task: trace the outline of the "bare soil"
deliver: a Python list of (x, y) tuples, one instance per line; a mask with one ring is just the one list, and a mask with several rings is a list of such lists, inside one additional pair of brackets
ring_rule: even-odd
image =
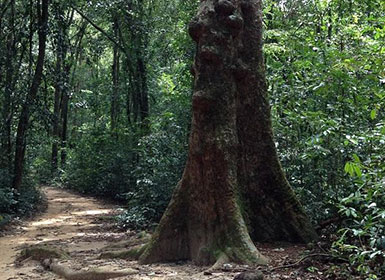
[(39, 262), (27, 261), (19, 265), (15, 265), (15, 260), (18, 255), (25, 248), (32, 245), (50, 245), (61, 249), (69, 253), (71, 259), (62, 262), (73, 269), (106, 268), (110, 270), (116, 270), (129, 268), (137, 270), (137, 274), (115, 279), (162, 279), (179, 280), (196, 279), (208, 280), (219, 279), (228, 280), (232, 279), (241, 272), (246, 271), (260, 270), (264, 272), (266, 279), (337, 279), (335, 278), (327, 278), (328, 265), (319, 261), (304, 261), (297, 265), (279, 269), (271, 270), (271, 268), (294, 263), (302, 257), (306, 250), (305, 246), (297, 246), (280, 244), (276, 245), (256, 244), (260, 251), (271, 260), (269, 267), (252, 267), (227, 264), (220, 270), (208, 273), (208, 267), (198, 267), (185, 262), (166, 264), (140, 265), (135, 261), (102, 259), (98, 258), (104, 247), (130, 240), (136, 243), (142, 234), (132, 231), (123, 232), (117, 229), (113, 218), (119, 211), (118, 206), (109, 204), (92, 198), (86, 197), (61, 189), (49, 187), (43, 189), (47, 197), (48, 205), (46, 212), (33, 220), (25, 222), (12, 231), (9, 235), (0, 238), (0, 280), (33, 279), (45, 280), (62, 278), (44, 269)]

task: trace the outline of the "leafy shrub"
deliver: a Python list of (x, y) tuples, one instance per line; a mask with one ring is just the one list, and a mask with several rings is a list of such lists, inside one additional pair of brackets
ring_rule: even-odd
[(15, 209), (15, 214), (19, 215), (20, 216), (27, 216), (33, 214), (38, 208), (40, 206), (43, 199), (42, 193), (35, 187), (31, 186), (27, 186), (29, 187), (23, 187), (20, 191), (16, 196), (17, 203), (15, 205), (16, 211)]
[[(339, 199), (347, 196), (355, 190), (349, 179), (344, 173), (342, 168), (350, 156), (355, 153), (367, 159), (373, 152), (373, 144), (357, 145), (361, 138), (365, 139), (374, 132), (370, 130), (383, 115), (385, 96), (383, 80), (384, 61), (382, 57), (380, 38), (384, 31), (376, 26), (375, 22), (383, 18), (383, 10), (372, 9), (370, 20), (365, 12), (366, 4), (357, 2), (348, 8), (341, 1), (296, 1), (298, 6), (287, 9), (278, 6), (275, 1), (267, 1), (264, 5), (266, 26), (264, 52), (266, 57), (267, 75), (272, 103), (275, 134), (282, 163), (290, 182), (297, 192), (310, 216), (316, 224), (337, 215)], [(327, 22), (318, 22), (318, 15), (340, 15)], [(327, 28), (332, 21), (333, 30)], [(356, 15), (361, 20), (355, 20), (352, 14)], [(382, 1), (370, 1), (377, 4)], [(297, 13), (289, 12), (293, 8)]]
[(107, 197), (127, 203), (130, 210), (119, 216), (121, 227), (143, 228), (159, 220), (169, 201), (173, 190), (181, 176), (186, 159), (187, 143), (187, 134), (186, 130), (177, 125), (173, 114), (167, 113), (154, 120), (151, 133), (140, 138), (135, 146), (130, 134), (123, 130), (112, 134), (97, 130), (89, 135), (85, 135), (76, 147), (75, 151), (70, 155), (68, 167), (61, 177), (63, 183), (80, 192), (103, 197)]
[(355, 191), (346, 197), (342, 199), (338, 205), (340, 214), (344, 217), (344, 227), (338, 231), (338, 238), (333, 245), (334, 249), (339, 253), (346, 256), (359, 273), (366, 276), (366, 279), (377, 279), (385, 273), (385, 163), (380, 152), (384, 150), (385, 146), (385, 127), (383, 123), (379, 123), (374, 130), (365, 132), (366, 137), (359, 137), (362, 143), (356, 142), (362, 147), (368, 146), (364, 144), (370, 143), (370, 149), (374, 151), (363, 163), (355, 153), (352, 160), (347, 162), (345, 166), (345, 172), (351, 177), (351, 183), (354, 187)]
[(127, 193), (128, 207), (140, 206), (148, 210), (146, 216), (152, 221), (159, 221), (170, 200), (172, 192), (180, 179), (182, 174), (186, 159), (186, 153), (187, 149), (186, 144), (186, 131), (174, 123), (167, 124), (167, 130), (155, 132), (150, 135), (143, 137), (139, 143), (139, 161), (134, 172), (134, 176), (136, 179), (136, 188), (131, 192)]
[(118, 135), (114, 135), (99, 128), (95, 128), (90, 134), (85, 134), (71, 153), (68, 162), (67, 168), (61, 177), (62, 181), (66, 183), (72, 188), (80, 192), (102, 197), (120, 200), (124, 200), (123, 194), (129, 191), (130, 185), (134, 153), (129, 143), (131, 139), (129, 135), (125, 131), (121, 131)]
[(11, 177), (7, 170), (2, 170), (0, 177), (0, 227), (5, 225), (15, 217), (28, 216), (35, 212), (38, 206), (41, 205), (42, 195), (38, 189), (34, 187), (34, 183), (28, 175), (24, 176), (24, 181), (22, 187), (19, 192), (17, 192), (11, 188)]
[(8, 189), (4, 189), (0, 188), (0, 213), (12, 213), (15, 204), (16, 206), (17, 202), (14, 197), (12, 190)]
[(147, 229), (151, 226), (154, 215), (155, 214), (153, 209), (147, 207), (139, 206), (134, 206), (129, 210), (125, 211), (121, 214), (117, 216), (118, 224), (120, 228), (127, 229), (134, 229), (136, 230)]
[(5, 223), (9, 220), (5, 217), (8, 217), (7, 213), (8, 214), (12, 213), (17, 202), (15, 199), (14, 194), (11, 188), (10, 189), (11, 183), (11, 177), (8, 171), (8, 169), (0, 169), (0, 217), (1, 215), (0, 221), (0, 225)]

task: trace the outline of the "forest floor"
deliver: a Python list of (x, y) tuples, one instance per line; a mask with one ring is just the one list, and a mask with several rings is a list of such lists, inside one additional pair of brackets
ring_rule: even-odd
[(43, 188), (47, 198), (49, 208), (33, 220), (23, 222), (8, 232), (6, 236), (0, 237), (0, 280), (33, 279), (45, 280), (62, 278), (46, 270), (36, 261), (26, 261), (19, 265), (15, 265), (15, 260), (23, 249), (32, 245), (49, 245), (69, 252), (70, 258), (63, 263), (75, 270), (104, 267), (109, 270), (117, 270), (130, 268), (138, 272), (131, 275), (115, 279), (156, 279), (185, 280), (189, 279), (210, 280), (218, 279), (228, 280), (232, 279), (241, 272), (246, 271), (260, 270), (264, 272), (265, 279), (337, 279), (335, 278), (327, 278), (328, 265), (320, 261), (302, 262), (298, 265), (270, 270), (274, 267), (283, 266), (298, 261), (306, 252), (306, 248), (302, 246), (288, 245), (274, 245), (258, 244), (259, 250), (271, 260), (269, 267), (256, 267), (240, 266), (228, 264), (220, 270), (213, 272), (205, 272), (209, 267), (198, 267), (186, 262), (167, 264), (141, 265), (134, 261), (98, 258), (104, 247), (113, 244), (117, 244), (127, 240), (138, 241), (141, 234), (133, 231), (121, 231), (115, 226), (113, 217), (120, 211), (118, 207), (93, 198), (85, 197), (65, 190), (49, 187)]

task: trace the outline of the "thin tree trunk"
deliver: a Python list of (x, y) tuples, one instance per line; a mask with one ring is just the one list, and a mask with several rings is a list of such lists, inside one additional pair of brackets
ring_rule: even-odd
[(36, 99), (38, 91), (42, 78), (45, 54), (47, 33), (48, 13), (49, 0), (42, 0), (40, 4), (40, 0), (37, 5), (39, 33), (39, 48), (37, 62), (35, 72), (29, 92), (27, 93), (26, 100), (22, 107), (17, 129), (15, 152), (13, 188), (16, 190), (20, 189), (22, 182), (24, 160), (26, 144), (26, 133), (28, 128), (30, 117), (30, 106)]
[[(52, 133), (53, 141), (52, 145), (51, 164), (52, 172), (56, 171), (58, 167), (58, 149), (60, 133), (59, 127), (60, 109), (60, 101), (62, 97), (62, 91), (63, 85), (62, 80), (63, 72), (62, 74), (63, 64), (62, 58), (63, 46), (63, 41), (62, 43), (63, 37), (62, 26), (60, 25), (58, 19), (58, 26), (59, 24), (57, 36), (56, 61), (56, 76), (54, 98), (54, 109), (53, 116)], [(62, 16), (59, 11), (59, 17)]]
[(0, 13), (1, 11), (0, 20), (0, 89), (3, 83), (3, 70), (5, 59), (5, 49), (6, 49), (4, 41), (4, 36), (3, 31), (4, 33), (3, 26), (3, 17), (5, 13), (5, 11), (3, 13), (3, 10), (5, 10), (6, 1), (0, 6)]
[(69, 96), (67, 91), (63, 93), (62, 105), (61, 112), (61, 135), (60, 133), (61, 139), (61, 165), (65, 167), (67, 155), (67, 141), (68, 121), (68, 116)]
[(131, 77), (131, 91), (132, 111), (132, 115), (133, 123), (136, 124), (138, 123), (138, 120), (140, 120), (140, 115), (139, 117), (140, 111), (140, 91), (139, 84), (136, 71), (132, 72), (131, 70), (129, 74)]
[(142, 132), (144, 133), (148, 130), (149, 126), (149, 122), (148, 118), (149, 114), (148, 91), (147, 84), (147, 73), (145, 63), (142, 57), (141, 51), (140, 53), (139, 51), (139, 56), (137, 61), (138, 73), (139, 84), (138, 85), (140, 94), (139, 101), (139, 108), (140, 114), (141, 126), (144, 131)]
[(59, 129), (60, 99), (61, 94), (60, 91), (56, 88), (55, 87), (54, 106), (53, 118), (52, 131), (52, 135), (53, 139), (51, 157), (51, 164), (52, 172), (55, 172), (58, 168), (58, 151), (59, 133)]
[(1, 143), (1, 150), (2, 154), (1, 163), (10, 169), (11, 161), (12, 146), (11, 139), (11, 97), (14, 88), (13, 85), (13, 80), (16, 79), (15, 75), (14, 62), (16, 54), (16, 49), (15, 26), (15, 8), (14, 10), (15, 1), (10, 1), (10, 19), (9, 24), (12, 28), (8, 36), (6, 47), (7, 52), (6, 53), (5, 65), (6, 71), (5, 71), (4, 94), (2, 115), (3, 127)]
[[(115, 130), (117, 124), (117, 120), (119, 108), (119, 80), (120, 62), (120, 58), (119, 47), (118, 46), (114, 44), (113, 49), (113, 56), (112, 75), (113, 87), (112, 85), (111, 106), (111, 130)], [(117, 38), (119, 37), (119, 32), (118, 19), (116, 15), (114, 17), (113, 27), (114, 33), (114, 37)]]
[[(64, 82), (72, 87), (75, 86), (75, 90), (75, 92), (79, 91), (79, 86), (76, 86), (75, 83), (75, 76), (79, 59), (81, 59), (82, 47), (81, 48), (83, 38), (85, 34), (88, 23), (85, 20), (80, 26), (79, 30), (77, 34), (77, 38), (70, 56), (69, 59), (69, 63), (63, 65), (63, 71), (64, 79), (63, 77)], [(61, 103), (60, 114), (60, 119), (61, 129), (59, 133), (60, 138), (61, 156), (60, 154), (62, 167), (66, 164), (67, 156), (67, 151), (68, 125), (68, 119), (69, 101), (70, 97), (69, 95), (68, 88), (64, 86), (60, 105)], [(73, 12), (71, 12), (71, 22), (73, 17)], [(72, 74), (70, 78), (70, 72), (72, 68)], [(68, 36), (68, 34), (65, 35)]]
[[(29, 69), (28, 75), (29, 73), (29, 78), (32, 79), (32, 78), (33, 69), (32, 71), (33, 66), (33, 45), (34, 27), (34, 4), (33, 0), (30, 0), (29, 3), (30, 12), (29, 31), (29, 64), (28, 71)], [(39, 11), (36, 12), (39, 13)]]
[(57, 24), (57, 31), (56, 38), (57, 36), (56, 57), (56, 80), (55, 85), (54, 108), (54, 119), (52, 129), (53, 142), (52, 147), (52, 171), (55, 172), (58, 167), (58, 160), (59, 144), (61, 140), (61, 112), (63, 105), (64, 107), (63, 101), (65, 101), (65, 97), (63, 96), (67, 94), (68, 88), (67, 83), (69, 79), (69, 70), (71, 66), (66, 65), (67, 53), (68, 49), (67, 46), (68, 34), (68, 30), (73, 18), (74, 11), (69, 11), (68, 17), (68, 21), (65, 20), (64, 17), (65, 10), (63, 5), (59, 4), (56, 8), (55, 12), (55, 16)]
[(3, 127), (2, 144), (3, 158), (8, 166), (10, 166), (11, 162), (12, 145), (11, 140), (11, 126), (12, 122), (11, 105), (11, 97), (13, 89), (14, 70), (14, 48), (13, 43), (10, 47), (7, 58), (6, 76), (5, 80), (3, 112), (2, 116), (3, 118)]
[[(67, 153), (67, 143), (68, 125), (68, 121), (69, 103), (70, 97), (69, 92), (67, 87), (63, 87), (62, 99), (61, 118), (61, 135), (60, 133), (61, 139), (61, 165), (64, 166), (66, 165)], [(65, 65), (63, 71), (64, 79), (63, 83), (67, 84), (69, 83), (69, 73), (72, 65), (69, 64)]]
[(330, 6), (328, 9), (328, 16), (327, 33), (327, 38), (328, 40), (327, 43), (329, 47), (331, 42), (333, 30), (333, 22), (332, 13), (332, 9)]
[[(132, 109), (131, 111), (132, 105), (132, 97), (131, 99), (133, 89), (132, 82), (133, 84), (132, 78), (129, 72), (128, 74), (128, 87), (126, 97), (126, 113), (128, 125), (131, 126), (131, 119)], [(128, 61), (127, 63), (129, 63)]]
[(12, 121), (14, 113), (14, 107), (12, 103), (12, 95), (16, 87), (16, 85), (20, 77), (20, 72), (24, 57), (27, 46), (22, 44), (19, 57), (17, 60), (17, 52), (16, 45), (19, 39), (16, 39), (16, 35), (13, 35), (13, 43), (8, 45), (8, 53), (6, 61), (6, 65), (10, 65), (6, 69), (6, 75), (5, 82), (2, 86), (4, 89), (4, 96), (2, 112), (2, 137), (1, 141), (2, 161), (0, 164), (5, 168), (9, 169), (10, 175), (13, 171), (12, 160)]

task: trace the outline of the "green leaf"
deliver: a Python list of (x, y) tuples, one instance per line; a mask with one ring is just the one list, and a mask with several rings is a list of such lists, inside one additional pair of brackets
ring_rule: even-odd
[(306, 269), (306, 270), (313, 273), (319, 270), (317, 267), (311, 266)]
[(354, 161), (358, 163), (362, 163), (361, 162), (357, 154), (353, 154)]
[(345, 167), (344, 169), (346, 173), (347, 173), (351, 176), (353, 177), (355, 172), (354, 173), (354, 168), (352, 163), (350, 162), (346, 162)]
[(353, 166), (355, 174), (359, 177), (362, 177), (362, 172), (359, 166), (355, 164), (353, 165), (355, 166)]
[(371, 119), (374, 120), (376, 118), (377, 114), (377, 110), (375, 109), (373, 109), (370, 114)]

